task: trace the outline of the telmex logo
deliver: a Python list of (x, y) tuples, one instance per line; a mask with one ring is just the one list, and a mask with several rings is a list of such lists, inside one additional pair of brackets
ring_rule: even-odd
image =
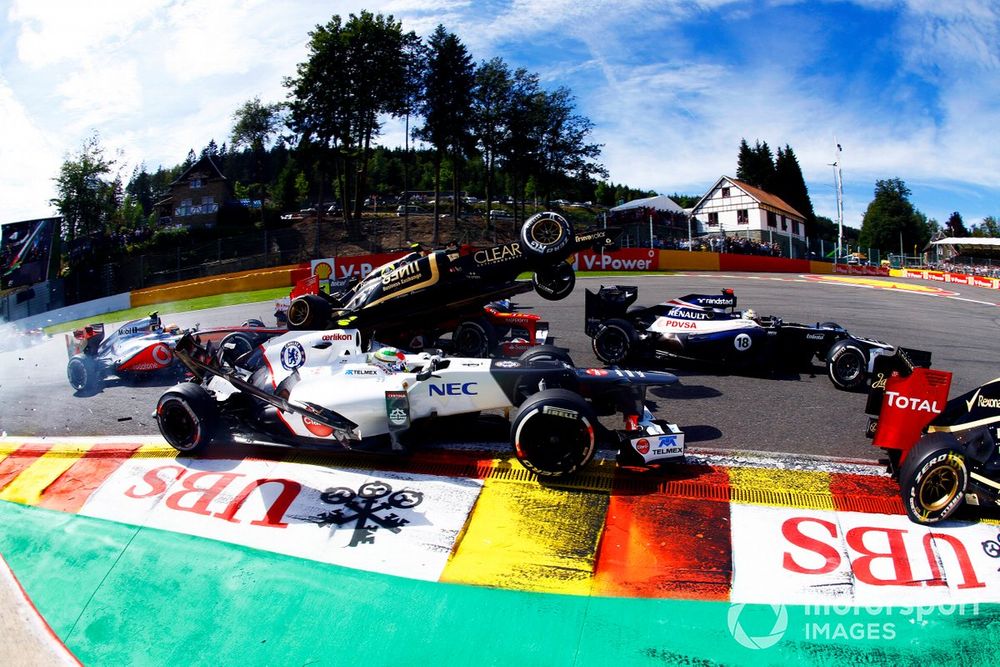
[(344, 333), (338, 333), (325, 335), (322, 338), (323, 341), (342, 341), (351, 340), (355, 337), (353, 335)]
[(887, 391), (885, 395), (887, 396), (889, 406), (904, 409), (935, 414), (940, 414), (941, 410), (938, 406), (936, 401), (931, 402), (925, 399), (903, 396), (898, 392)]
[(448, 396), (471, 395), (477, 395), (478, 392), (473, 389), (479, 383), (473, 382), (468, 382), (464, 383), (449, 383), (442, 385), (437, 385), (433, 384), (429, 385), (429, 396)]

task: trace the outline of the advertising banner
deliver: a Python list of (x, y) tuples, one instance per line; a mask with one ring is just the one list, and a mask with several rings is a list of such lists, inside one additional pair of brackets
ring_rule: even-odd
[(659, 253), (652, 249), (627, 248), (614, 251), (601, 253), (588, 250), (577, 253), (573, 264), (575, 269), (581, 271), (648, 271), (657, 269)]
[(45, 218), (4, 224), (0, 229), (0, 289), (5, 290), (17, 287), (26, 286), (45, 281), (48, 277), (49, 260), (54, 234), (60, 220), (59, 218)]

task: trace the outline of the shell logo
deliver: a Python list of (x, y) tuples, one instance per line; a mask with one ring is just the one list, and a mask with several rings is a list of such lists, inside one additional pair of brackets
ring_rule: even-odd
[(330, 263), (323, 261), (318, 261), (313, 268), (314, 275), (321, 280), (326, 280), (330, 279), (334, 271)]

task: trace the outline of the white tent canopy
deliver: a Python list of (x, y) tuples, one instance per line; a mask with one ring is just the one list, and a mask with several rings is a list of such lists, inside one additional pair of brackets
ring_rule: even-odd
[(973, 247), (985, 247), (996, 248), (1000, 247), (1000, 238), (991, 238), (987, 237), (983, 238), (975, 237), (948, 237), (936, 241), (932, 241), (930, 245), (949, 245)]
[(611, 208), (609, 212), (617, 212), (635, 208), (648, 208), (675, 213), (683, 214), (684, 210), (678, 204), (668, 197), (663, 194), (658, 196), (633, 200), (619, 206)]

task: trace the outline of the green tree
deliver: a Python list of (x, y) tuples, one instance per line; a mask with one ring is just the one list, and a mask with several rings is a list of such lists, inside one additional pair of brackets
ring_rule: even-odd
[(55, 180), (58, 196), (50, 201), (63, 217), (62, 238), (69, 246), (79, 237), (105, 234), (111, 226), (113, 215), (120, 202), (121, 192), (121, 181), (114, 172), (115, 161), (105, 157), (98, 135), (94, 134), (84, 142), (80, 152), (65, 159)]
[[(481, 64), (475, 72), (476, 83), (472, 97), (473, 125), (479, 151), (482, 156), (485, 175), (485, 201), (493, 202), (495, 172), (497, 161), (507, 139), (509, 130), (507, 122), (509, 105), (513, 80), (510, 69), (502, 59), (498, 57)], [(492, 220), (487, 216), (487, 230), (492, 227)]]
[(1000, 237), (1000, 224), (994, 216), (986, 216), (980, 224), (974, 226), (970, 235), (977, 237), (996, 238)]
[(815, 214), (799, 164), (791, 147), (787, 143), (783, 149), (779, 148), (777, 155), (772, 186), (772, 192), (804, 216), (807, 237), (815, 237)]
[(738, 154), (737, 179), (770, 193), (775, 176), (775, 164), (773, 155), (770, 148), (766, 142), (756, 141), (755, 146), (751, 149), (744, 138), (742, 138)]
[(280, 103), (268, 104), (262, 103), (259, 97), (255, 97), (239, 107), (233, 115), (234, 124), (231, 133), (231, 141), (234, 149), (244, 147), (252, 152), (254, 163), (254, 194), (259, 195), (262, 187), (263, 156), (272, 139), (284, 124), (283, 111), (286, 106)]
[(607, 177), (606, 169), (595, 161), (600, 154), (600, 145), (585, 143), (593, 128), (593, 123), (587, 118), (574, 113), (574, 99), (568, 88), (562, 87), (539, 98), (541, 105), (538, 118), (541, 123), (538, 134), (540, 139), (536, 152), (539, 177), (543, 188), (542, 196), (548, 204), (555, 184), (566, 178), (586, 179), (594, 175)]
[(950, 215), (946, 225), (946, 231), (950, 236), (960, 238), (967, 237), (970, 235), (969, 231), (966, 227), (959, 212), (955, 211)]
[(869, 203), (863, 219), (859, 240), (861, 246), (875, 248), (890, 252), (902, 250), (903, 254), (911, 252), (913, 247), (923, 248), (930, 238), (929, 226), (925, 216), (914, 209), (909, 199), (910, 191), (901, 179), (893, 178), (876, 181), (873, 201)]
[(424, 95), (422, 107), (424, 125), (417, 130), (417, 136), (432, 145), (435, 151), (435, 189), (433, 241), (436, 245), (439, 239), (438, 204), (440, 197), (441, 169), (443, 160), (449, 156), (453, 169), (453, 214), (456, 225), (459, 207), (458, 188), (458, 161), (471, 152), (473, 142), (471, 134), (472, 124), (472, 93), (475, 81), (473, 61), (465, 46), (454, 33), (449, 33), (440, 23), (428, 40), (428, 58), (424, 82)]
[(417, 40), (414, 32), (403, 34), (400, 23), (391, 16), (376, 15), (363, 10), (360, 15), (351, 14), (345, 24), (337, 14), (324, 26), (318, 26), (309, 33), (308, 59), (297, 66), (297, 77), (286, 79), (285, 85), (290, 91), (291, 128), (301, 137), (300, 148), (315, 149), (315, 157), (318, 165), (321, 201), (328, 152), (332, 152), (336, 178), (340, 181), (345, 213), (352, 211), (346, 200), (348, 175), (355, 179), (352, 233), (359, 235), (363, 199), (366, 193), (367, 166), (373, 139), (381, 130), (381, 118), (384, 114), (401, 115), (405, 113), (408, 70), (406, 48)]

